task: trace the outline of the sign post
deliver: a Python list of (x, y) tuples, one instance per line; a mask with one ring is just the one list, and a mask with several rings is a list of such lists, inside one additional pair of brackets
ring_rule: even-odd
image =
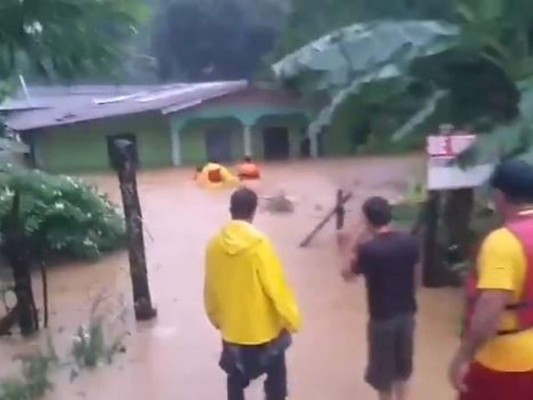
[[(473, 205), (473, 188), (483, 185), (489, 178), (493, 169), (492, 164), (479, 164), (463, 168), (455, 162), (458, 156), (469, 148), (475, 143), (477, 136), (469, 133), (455, 131), (451, 127), (439, 135), (432, 135), (427, 138), (427, 186), (429, 194), (428, 202), (426, 207), (424, 243), (424, 271), (423, 278), (425, 286), (436, 287), (448, 285), (453, 277), (442, 264), (442, 260), (447, 259), (448, 255), (447, 249), (453, 245), (458, 248), (466, 246), (464, 239), (468, 233), (468, 226)], [(438, 244), (437, 235), (441, 223), (447, 225), (445, 244)], [(452, 211), (458, 221), (450, 222)]]
[(426, 150), (428, 156), (427, 165), (427, 184), (428, 190), (452, 190), (457, 189), (472, 188), (480, 186), (489, 178), (494, 166), (490, 164), (484, 164), (471, 166), (463, 169), (454, 162), (460, 154), (466, 150), (474, 144), (476, 140), (476, 135), (468, 134), (453, 134), (445, 136), (428, 136)]

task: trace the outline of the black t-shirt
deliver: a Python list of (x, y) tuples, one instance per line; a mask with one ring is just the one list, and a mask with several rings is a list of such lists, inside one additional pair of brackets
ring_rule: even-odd
[(399, 315), (409, 313), (415, 313), (417, 309), (415, 294), (416, 289), (415, 276), (416, 265), (419, 261), (419, 254), (417, 241), (414, 237), (406, 233), (398, 232), (388, 232), (377, 235), (369, 241), (359, 245), (357, 263), (354, 267), (356, 273), (364, 275), (366, 282), (370, 318), (374, 320), (382, 320), (392, 318)]

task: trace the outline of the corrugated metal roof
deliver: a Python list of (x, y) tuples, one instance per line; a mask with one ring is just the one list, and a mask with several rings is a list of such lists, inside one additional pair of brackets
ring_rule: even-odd
[[(183, 110), (200, 104), (204, 101), (240, 91), (248, 87), (248, 83), (244, 81), (232, 81), (228, 82), (218, 82), (187, 84), (180, 84), (140, 87), (126, 87), (119, 90), (111, 86), (107, 90), (102, 86), (72, 89), (63, 94), (58, 88), (56, 93), (43, 93), (42, 97), (32, 95), (31, 102), (24, 100), (13, 100), (10, 108), (5, 110), (18, 111), (8, 116), (5, 122), (8, 127), (20, 132), (40, 128), (72, 124), (80, 122), (151, 111), (159, 111), (171, 107)], [(34, 92), (30, 87), (30, 94)]]

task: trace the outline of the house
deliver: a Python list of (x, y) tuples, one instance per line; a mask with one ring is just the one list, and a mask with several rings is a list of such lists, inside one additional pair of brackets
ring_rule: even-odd
[(137, 142), (139, 163), (142, 168), (204, 164), (209, 158), (228, 163), (237, 161), (246, 155), (262, 160), (281, 160), (317, 153), (318, 144), (307, 140), (306, 131), (310, 118), (307, 106), (296, 96), (283, 90), (262, 86), (252, 85), (245, 81), (116, 87), (104, 86), (87, 86), (30, 88), (26, 94), (21, 94), (0, 105), (0, 113), (6, 115), (4, 124), (16, 133), (30, 148), (29, 160), (37, 167), (49, 171), (68, 171), (101, 170), (109, 168), (108, 140), (116, 136), (126, 136)]

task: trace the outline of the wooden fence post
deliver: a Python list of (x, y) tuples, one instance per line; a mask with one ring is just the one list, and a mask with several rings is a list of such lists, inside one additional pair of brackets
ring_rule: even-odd
[[(32, 262), (30, 248), (27, 238), (24, 233), (20, 218), (20, 210), (21, 194), (18, 188), (15, 192), (11, 209), (6, 217), (6, 232), (3, 245), (3, 252), (13, 272), (14, 286), (14, 291), (17, 299), (17, 303), (13, 310), (15, 316), (20, 328), (22, 335), (27, 336), (36, 332), (39, 328), (38, 316), (33, 293), (31, 271)], [(2, 322), (6, 331), (10, 328), (9, 322), (14, 322), (14, 317), (9, 321), (9, 318)]]
[(129, 255), (131, 281), (132, 281), (135, 315), (137, 320), (148, 320), (156, 317), (157, 313), (152, 304), (147, 272), (143, 231), (142, 213), (137, 189), (135, 153), (137, 153), (136, 144), (131, 140), (116, 138), (109, 141), (111, 162), (117, 172), (120, 186), (126, 223)]
[(337, 190), (336, 199), (336, 229), (338, 230), (342, 230), (344, 226), (345, 220), (346, 211), (343, 200), (344, 198), (342, 189), (338, 189), (340, 190)]
[[(335, 206), (319, 223), (304, 239), (300, 244), (300, 247), (306, 247), (310, 244), (313, 239), (323, 228), (334, 216), (340, 217), (338, 211), (340, 205), (344, 210), (344, 205), (353, 197), (353, 193), (349, 192), (345, 194), (341, 191), (341, 198), (339, 198)], [(339, 219), (337, 219), (337, 228), (339, 223)], [(342, 223), (344, 223), (344, 218), (342, 218)]]
[(438, 231), (439, 227), (441, 199), (441, 193), (437, 191), (429, 191), (426, 206), (423, 243), (423, 283), (425, 287), (440, 287), (444, 286), (443, 281), (445, 272), (442, 267), (442, 263), (439, 257)]

